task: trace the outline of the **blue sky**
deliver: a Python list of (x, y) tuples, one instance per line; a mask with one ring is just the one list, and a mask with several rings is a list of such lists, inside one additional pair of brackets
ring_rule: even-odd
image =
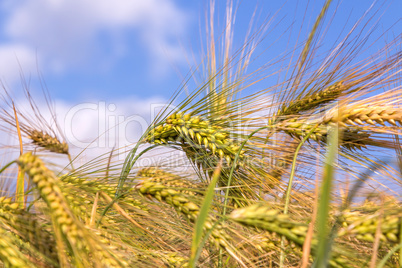
[[(31, 91), (38, 94), (43, 86), (39, 83), (38, 72), (42, 75), (43, 80), (57, 106), (57, 112), (63, 129), (74, 128), (66, 136), (69, 142), (94, 138), (117, 122), (119, 114), (144, 116), (148, 124), (151, 112), (150, 105), (166, 102), (180, 85), (191, 66), (199, 63), (203, 56), (201, 47), (205, 47), (205, 17), (209, 1), (167, 0), (25, 0), (18, 1), (3, 0), (0, 5), (0, 79), (10, 91), (15, 92), (21, 87), (21, 73), (25, 78)], [(254, 27), (258, 28), (264, 21), (269, 21), (266, 36), (254, 53), (257, 57), (250, 70), (254, 69), (285, 53), (290, 53), (298, 40), (299, 44), (305, 40), (324, 1), (265, 1), (243, 0), (237, 5), (234, 41), (234, 50), (241, 45), (249, 27), (251, 18), (255, 12)], [(378, 40), (364, 52), (361, 58), (372, 55), (402, 31), (401, 19), (402, 9), (402, 0), (389, 1), (377, 1), (371, 13), (375, 15), (368, 26), (378, 23), (368, 43)], [(329, 14), (337, 10), (322, 44), (323, 51), (330, 49), (339, 36), (344, 36), (372, 4), (369, 0), (333, 1)], [(136, 141), (146, 124), (137, 121), (122, 132), (110, 133), (109, 140), (131, 132), (136, 134), (124, 139), (123, 145)], [(216, 4), (217, 34), (223, 31), (226, 1), (217, 0)], [(69, 116), (69, 112), (85, 102), (98, 103), (97, 110), (89, 110), (74, 117)], [(275, 75), (249, 91), (270, 87), (278, 81)], [(107, 113), (100, 114), (102, 105), (116, 108), (105, 111), (115, 115), (109, 123)], [(111, 142), (106, 142), (108, 149), (115, 145)], [(189, 90), (195, 89), (195, 85), (190, 83)], [(393, 24), (392, 29), (382, 36)], [(325, 21), (332, 19), (330, 14)]]
[[(87, 100), (114, 100), (131, 96), (142, 98), (150, 98), (157, 96), (167, 99), (180, 84), (182, 77), (193, 63), (187, 59), (193, 52), (197, 61), (202, 57), (200, 50), (201, 37), (199, 23), (204, 24), (208, 1), (191, 1), (151, 0), (144, 1), (122, 0), (115, 1), (75, 0), (26, 0), (22, 1), (2, 1), (0, 8), (0, 55), (2, 59), (0, 66), (0, 78), (11, 88), (19, 86), (21, 69), (26, 78), (31, 80), (32, 87), (39, 87), (36, 83), (39, 70), (53, 98), (75, 103)], [(249, 1), (240, 2), (238, 7), (235, 31), (235, 44), (240, 45), (249, 24), (250, 17), (258, 4), (256, 26), (267, 17), (273, 17), (277, 13), (265, 41), (270, 44), (275, 40), (294, 22), (293, 33), (290, 40), (290, 45), (295, 43), (298, 31), (303, 21), (305, 26), (302, 34), (308, 31), (322, 5), (323, 1), (296, 1)], [(332, 11), (339, 3), (339, 9), (326, 38), (328, 44), (341, 32), (344, 25), (349, 20), (347, 28), (360, 17), (371, 4), (368, 0), (333, 2)], [(375, 6), (381, 8), (376, 20), (383, 12), (375, 37), (402, 17), (402, 1), (388, 1), (381, 7), (382, 1)], [(286, 32), (277, 43), (266, 51), (259, 64), (285, 51), (290, 32)], [(221, 29), (224, 16), (225, 1), (217, 1), (217, 15)], [(399, 34), (402, 28), (400, 23), (394, 27), (394, 33)], [(379, 47), (385, 43), (380, 40)], [(265, 49), (262, 43), (260, 50)]]

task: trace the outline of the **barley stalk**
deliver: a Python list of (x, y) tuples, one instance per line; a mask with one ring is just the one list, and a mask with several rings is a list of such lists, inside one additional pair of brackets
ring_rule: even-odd
[(294, 156), (295, 151), (298, 145), (294, 143), (289, 146), (289, 151), (282, 152), (281, 156), (280, 154), (278, 158), (279, 159), (275, 159), (276, 164), (274, 166), (269, 172), (268, 175), (275, 179), (280, 180), (285, 173), (289, 168), (291, 166), (292, 160)]

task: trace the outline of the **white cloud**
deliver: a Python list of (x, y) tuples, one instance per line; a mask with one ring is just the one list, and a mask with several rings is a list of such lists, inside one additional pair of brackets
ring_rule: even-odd
[[(141, 43), (146, 53), (150, 55), (153, 62), (152, 67), (159, 66), (161, 70), (169, 65), (169, 61), (178, 62), (184, 62), (183, 52), (179, 44), (179, 40), (185, 32), (190, 18), (187, 13), (179, 8), (170, 0), (119, 0), (115, 1), (103, 0), (27, 0), (3, 6), (4, 13), (9, 15), (5, 20), (3, 32), (12, 43), (22, 44), (31, 50), (38, 51), (38, 57), (41, 62), (45, 61), (45, 68), (58, 72), (62, 72), (69, 68), (85, 68), (88, 61), (100, 61), (97, 65), (102, 64), (102, 59), (106, 57), (109, 62), (114, 62), (110, 59), (121, 57), (131, 48), (128, 41), (131, 35)], [(101, 42), (107, 42), (108, 51), (103, 51)]]
[[(86, 155), (90, 158), (110, 152), (113, 148), (118, 150), (122, 153), (133, 146), (140, 138), (149, 125), (157, 110), (163, 105), (165, 105), (166, 101), (158, 98), (142, 99), (132, 97), (108, 102), (90, 102), (75, 104), (60, 101), (56, 101), (55, 105), (59, 125), (64, 133), (66, 139), (74, 153), (77, 154), (84, 150)], [(121, 155), (119, 160), (123, 159), (125, 155)]]
[[(56, 111), (59, 125), (64, 134), (69, 145), (73, 156), (80, 155), (76, 161), (81, 164), (85, 164), (88, 160), (97, 158), (102, 155), (107, 158), (111, 150), (115, 149), (114, 157), (114, 161), (122, 162), (130, 151), (140, 139), (143, 134), (159, 111), (167, 106), (168, 101), (160, 98), (156, 98), (142, 99), (134, 97), (123, 99), (119, 99), (109, 102), (91, 102), (75, 104), (59, 101), (55, 102)], [(152, 166), (166, 164), (178, 171), (188, 170), (191, 165), (187, 160), (183, 152), (175, 150), (163, 148), (159, 148), (148, 153), (139, 159), (136, 166)], [(150, 145), (144, 145), (140, 148), (148, 147)]]
[(0, 80), (6, 79), (4, 80), (11, 81), (20, 80), (21, 73), (30, 73), (36, 69), (36, 55), (35, 51), (28, 47), (20, 44), (11, 44), (1, 45), (0, 43)]
[[(107, 159), (111, 150), (115, 149), (113, 160), (122, 164), (127, 154), (134, 146), (148, 126), (153, 115), (155, 107), (160, 108), (167, 101), (159, 98), (141, 99), (133, 97), (129, 99), (120, 99), (109, 103), (97, 102), (76, 104), (58, 100), (54, 101), (53, 105), (59, 127), (69, 145), (75, 168), (88, 164), (88, 161), (101, 157), (103, 160)], [(164, 148), (158, 148), (138, 159), (137, 166), (152, 166), (166, 164), (178, 171), (188, 170), (191, 166), (182, 152)], [(17, 158), (19, 153), (18, 139), (14, 132), (3, 131), (9, 127), (2, 121), (0, 129), (0, 135), (3, 146), (12, 146), (4, 154), (1, 161), (4, 164)], [(40, 113), (49, 125), (53, 125), (53, 117), (46, 103), (42, 100), (35, 98), (35, 103), (39, 107)], [(16, 107), (25, 115), (33, 115), (28, 101), (23, 98), (15, 99)], [(68, 164), (66, 156), (55, 157), (53, 153), (50, 161), (63, 167)], [(122, 122), (120, 126), (116, 125), (120, 118)], [(141, 150), (149, 145), (142, 145)], [(37, 122), (33, 116), (30, 120)]]
[(103, 102), (88, 102), (76, 104), (75, 105), (58, 101), (56, 105), (59, 121), (66, 135), (67, 140), (73, 145), (82, 149), (95, 139), (101, 137), (90, 147), (105, 147), (112, 148), (118, 144), (118, 147), (127, 145), (137, 141), (150, 123), (152, 108), (155, 103), (162, 103), (163, 101), (155, 98), (151, 99), (142, 99), (130, 98), (123, 100), (119, 100), (107, 103)]
[[(113, 63), (132, 52), (133, 38), (137, 46), (145, 49), (138, 54), (146, 58), (152, 72), (164, 72), (171, 62), (176, 63), (185, 62), (183, 50), (180, 45), (180, 41), (186, 33), (190, 18), (186, 11), (179, 8), (173, 0), (119, 0), (115, 1), (97, 0), (24, 0), (19, 2), (7, 1), (0, 3), (1, 14), (4, 14), (0, 28), (0, 79), (8, 84), (21, 81), (20, 72), (27, 74), (36, 73), (38, 63), (40, 71), (50, 76), (56, 73), (64, 73), (83, 70), (89, 66), (104, 69), (107, 64)], [(108, 152), (113, 148), (131, 148), (133, 143), (137, 141), (150, 122), (154, 107), (166, 102), (158, 98), (140, 99), (132, 97), (112, 102), (116, 109), (108, 109), (110, 103), (106, 103), (105, 110), (100, 111), (102, 103), (94, 102), (92, 106), (84, 106), (92, 103), (75, 104), (59, 100), (55, 101), (55, 105), (59, 123), (74, 154), (80, 152), (95, 139), (94, 148), (84, 152), (88, 159)], [(44, 108), (41, 112), (45, 118), (52, 118), (44, 102), (37, 102), (38, 106)], [(78, 104), (84, 109), (71, 112)], [(22, 106), (29, 107), (28, 102), (20, 101)], [(106, 41), (108, 45), (100, 44), (101, 41)]]

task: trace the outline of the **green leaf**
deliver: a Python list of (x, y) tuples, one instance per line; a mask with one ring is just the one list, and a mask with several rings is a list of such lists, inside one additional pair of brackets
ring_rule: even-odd
[(215, 186), (220, 176), (222, 164), (222, 159), (214, 171), (211, 181), (206, 192), (205, 197), (198, 216), (196, 222), (194, 230), (191, 250), (191, 254), (189, 262), (189, 268), (195, 267), (197, 261), (200, 254), (202, 248), (201, 246), (201, 242), (204, 226), (205, 223), (208, 217), (209, 210), (213, 200), (215, 190)]

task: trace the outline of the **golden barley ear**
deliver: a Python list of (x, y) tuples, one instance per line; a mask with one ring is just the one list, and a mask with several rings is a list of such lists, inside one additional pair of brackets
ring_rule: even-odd
[[(305, 224), (292, 221), (289, 219), (289, 215), (281, 213), (277, 210), (272, 209), (270, 206), (261, 204), (255, 204), (253, 205), (235, 210), (229, 215), (230, 219), (243, 225), (263, 229), (269, 232), (286, 238), (290, 242), (295, 243), (298, 247), (302, 248), (307, 234), (308, 226)], [(347, 258), (333, 249), (332, 257), (330, 261), (331, 267), (349, 267), (350, 259)], [(317, 241), (313, 239), (311, 254), (313, 255), (316, 253)]]
[[(385, 104), (379, 105), (380, 103), (385, 101), (388, 95), (377, 95), (378, 101), (373, 101), (370, 97), (363, 102), (359, 102), (348, 104), (342, 104), (338, 107), (333, 108), (323, 114), (322, 116), (311, 119), (305, 116), (300, 116), (284, 120), (278, 124), (277, 131), (284, 131), (291, 136), (300, 138), (310, 131), (313, 131), (309, 138), (319, 142), (326, 143), (328, 134), (328, 128), (337, 123), (342, 130), (342, 133), (340, 141), (340, 145), (348, 149), (363, 149), (369, 146), (375, 146), (389, 148), (394, 148), (395, 144), (391, 141), (384, 139), (376, 139), (374, 134), (394, 134), (399, 129), (398, 124), (401, 125), (402, 121), (402, 113), (394, 106)], [(373, 103), (369, 104), (370, 100)]]
[(32, 213), (20, 208), (19, 204), (15, 202), (12, 202), (11, 198), (8, 198), (4, 197), (0, 197), (0, 219), (9, 226), (8, 231), (12, 233), (26, 243), (30, 243), (30, 250), (40, 254), (33, 254), (35, 255), (39, 255), (38, 260), (43, 259), (43, 262), (46, 262), (48, 266), (58, 265), (58, 258), (56, 250), (56, 244), (53, 236), (48, 229), (47, 222), (40, 222), (37, 214)]
[(20, 241), (14, 236), (9, 232), (4, 229), (0, 225), (0, 261), (7, 267), (35, 267), (28, 258), (28, 257), (23, 254), (20, 250)]
[[(342, 213), (342, 229), (338, 232), (337, 236), (351, 235), (356, 237), (357, 239), (369, 242), (374, 242), (378, 227), (380, 229), (379, 236), (381, 242), (392, 244), (399, 243), (400, 241), (400, 229), (402, 209), (391, 206), (384, 205), (380, 207), (377, 206), (379, 205), (367, 204), (365, 206), (347, 210)], [(384, 211), (379, 211), (384, 208)]]
[[(379, 142), (372, 138), (371, 137), (371, 133), (367, 131), (353, 127), (345, 128), (347, 129), (342, 128), (343, 131), (339, 143), (342, 147), (350, 150), (363, 149), (369, 145), (373, 146), (386, 147), (392, 147), (392, 144), (388, 143), (384, 141)], [(315, 127), (311, 122), (303, 120), (292, 119), (288, 120), (285, 120), (283, 126), (278, 127), (278, 130), (285, 130), (283, 131), (291, 136), (291, 137), (300, 139), (304, 136)], [(334, 124), (325, 124), (323, 123), (314, 129), (308, 139), (316, 141), (323, 145), (327, 144), (328, 135), (328, 131), (329, 127)]]
[(285, 116), (298, 114), (302, 112), (312, 110), (318, 107), (329, 103), (339, 98), (349, 87), (343, 84), (343, 81), (341, 81), (333, 84), (333, 85), (326, 87), (322, 90), (315, 93), (309, 94), (299, 99), (294, 100), (286, 104), (283, 104), (275, 117)]
[(34, 130), (30, 130), (28, 136), (28, 138), (32, 140), (32, 143), (49, 151), (52, 152), (63, 154), (69, 154), (69, 148), (67, 143), (63, 141), (64, 142), (60, 141), (57, 137), (54, 137), (42, 131)]
[[(24, 88), (24, 92), (29, 104), (29, 110), (22, 110), (15, 106), (15, 100), (3, 84), (3, 93), (1, 96), (4, 102), (4, 106), (1, 107), (0, 112), (0, 118), (2, 120), (16, 129), (19, 124), (18, 130), (27, 138), (32, 142), (30, 143), (41, 149), (56, 153), (69, 155), (69, 147), (64, 138), (61, 129), (58, 124), (56, 114), (51, 107), (50, 98), (46, 92), (44, 92), (44, 98), (49, 110), (51, 117), (50, 122), (42, 115), (43, 111), (36, 103), (29, 91), (28, 87)], [(6, 131), (11, 131), (2, 126), (0, 126), (2, 128)], [(18, 117), (18, 122), (15, 121)], [(12, 108), (13, 112), (10, 111)]]
[[(184, 194), (180, 189), (183, 185), (183, 182), (178, 180), (169, 182), (169, 187), (161, 182), (154, 181), (153, 179), (149, 179), (142, 182), (136, 186), (136, 189), (142, 194), (151, 196), (155, 198), (160, 201), (166, 202), (167, 204), (171, 205), (184, 215), (189, 220), (194, 223), (199, 215), (200, 207), (190, 199), (188, 195)], [(226, 249), (230, 249), (229, 241), (231, 240), (230, 236), (226, 233), (222, 226), (218, 225), (211, 233), (211, 242), (217, 246)], [(205, 230), (212, 230), (214, 223), (214, 219), (209, 216), (204, 225)], [(175, 190), (178, 188), (180, 190)]]
[[(118, 184), (109, 181), (103, 178), (99, 178), (81, 177), (78, 173), (74, 176), (66, 174), (60, 177), (61, 182), (60, 186), (65, 196), (65, 197), (75, 214), (81, 218), (86, 219), (90, 216), (90, 211), (95, 197), (97, 193), (102, 192), (106, 194), (110, 197), (114, 197), (117, 185)], [(122, 194), (119, 198), (119, 202), (144, 211), (148, 210), (146, 205), (133, 195), (133, 189), (129, 186), (122, 189)]]
[[(219, 185), (223, 187), (228, 185), (230, 169), (234, 162), (237, 152), (239, 156), (236, 166), (237, 171), (242, 165), (247, 150), (243, 149), (239, 152), (240, 147), (240, 143), (235, 133), (231, 133), (226, 129), (218, 124), (205, 119), (200, 116), (196, 116), (191, 113), (184, 114), (182, 113), (173, 113), (164, 121), (149, 132), (145, 139), (148, 142), (156, 144), (169, 144), (179, 146), (186, 154), (189, 160), (193, 163), (195, 167), (203, 171), (210, 177), (221, 157), (225, 162), (225, 167), (221, 174)], [(229, 190), (230, 196), (236, 198), (234, 201), (237, 206), (249, 205), (248, 198), (254, 199), (258, 199), (255, 192), (242, 180), (248, 180), (247, 176), (236, 175)]]
[(342, 108), (340, 112), (335, 111), (333, 112), (330, 111), (324, 119), (322, 123), (328, 123), (330, 122), (339, 123), (344, 126), (348, 125), (357, 126), (366, 124), (374, 126), (381, 127), (385, 126), (385, 123), (395, 126), (402, 124), (402, 112), (400, 109), (390, 105), (376, 105), (376, 103), (371, 104), (373, 105), (368, 104), (358, 105), (350, 105)]
[[(60, 182), (53, 172), (46, 167), (40, 158), (29, 152), (20, 156), (17, 162), (22, 169), (30, 178), (38, 188), (40, 196), (46, 203), (50, 211), (55, 231), (60, 233), (68, 244), (72, 254), (77, 264), (83, 264), (92, 262), (100, 264), (103, 266), (114, 267), (126, 266), (125, 260), (118, 260), (109, 250), (105, 250), (104, 246), (94, 235), (89, 233), (85, 227), (78, 220), (70, 208), (59, 186)], [(59, 255), (67, 253), (61, 252), (59, 247)], [(88, 258), (89, 255), (93, 255), (93, 258)]]
[(141, 169), (137, 173), (137, 178), (141, 180), (144, 179), (148, 182), (153, 182), (162, 184), (169, 188), (171, 188), (181, 193), (188, 195), (194, 196), (198, 195), (202, 195), (205, 189), (201, 185), (186, 179), (182, 178), (179, 176), (172, 173), (156, 167), (149, 167)]

